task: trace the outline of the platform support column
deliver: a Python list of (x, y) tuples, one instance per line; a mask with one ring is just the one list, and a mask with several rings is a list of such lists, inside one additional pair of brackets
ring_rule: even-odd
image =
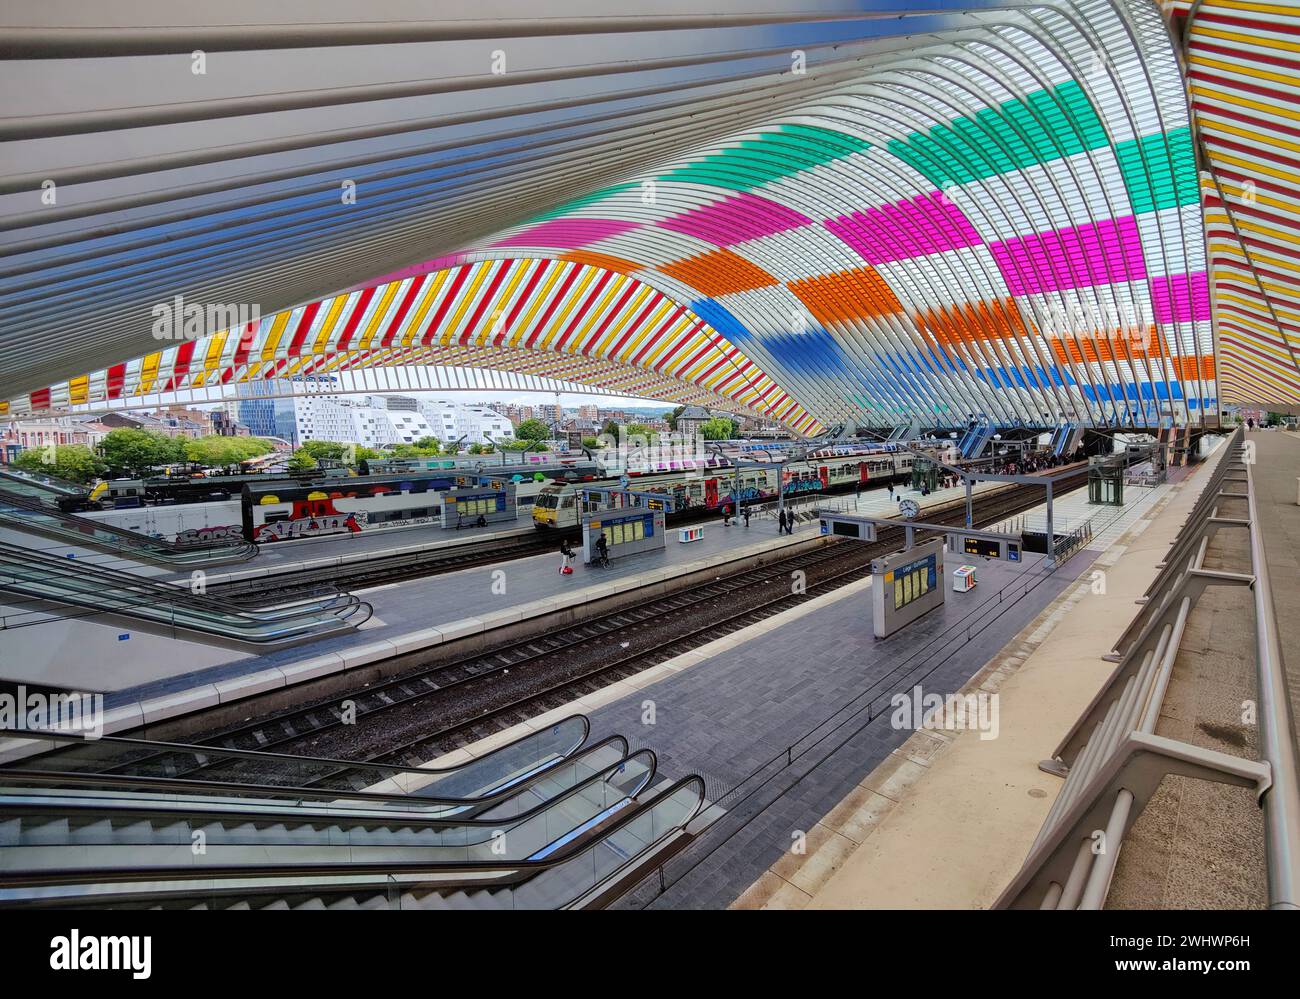
[(973, 528), (972, 487), (972, 480), (969, 476), (964, 476), (966, 492), (966, 502), (965, 525), (968, 528)]

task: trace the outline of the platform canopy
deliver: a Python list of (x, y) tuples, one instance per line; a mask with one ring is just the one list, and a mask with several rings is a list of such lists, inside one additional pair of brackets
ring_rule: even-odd
[(1218, 414), (1221, 382), (1239, 395), (1297, 392), (1289, 335), (1273, 324), (1269, 283), (1216, 343), (1211, 307), (1233, 267), (1209, 274), (1201, 192), (1222, 179), (1199, 175), (1181, 53), (1185, 18), (1149, 2), (931, 3), (920, 13), (895, 0), (720, 0), (704, 15), (691, 0), (645, 5), (548, 0), (544, 13), (500, 0), (441, 4), (437, 21), (415, 0), (281, 4), (135, 1), (113, 5), (111, 29), (97, 7), (54, 2), (4, 12), (0, 40), (6, 108), (0, 214), (0, 414), (103, 406), (172, 391), (192, 400), (244, 394), (269, 379), (287, 393), (337, 390), (358, 373), (424, 367), (480, 369), (763, 415), (807, 435), (833, 424), (1087, 423), (1132, 426)]

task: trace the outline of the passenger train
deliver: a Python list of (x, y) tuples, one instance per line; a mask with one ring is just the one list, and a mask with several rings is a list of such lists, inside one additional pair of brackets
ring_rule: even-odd
[[(781, 475), (781, 491), (786, 495), (828, 491), (860, 483), (875, 486), (910, 478), (914, 455), (888, 444), (871, 446), (833, 445), (810, 453), (806, 459), (768, 467), (742, 466), (739, 471), (739, 501), (745, 505), (777, 497), (777, 476)], [(695, 466), (661, 471), (632, 472), (627, 475), (627, 489), (667, 494), (673, 498), (673, 515), (720, 510), (724, 506), (734, 506), (733, 492), (737, 475), (731, 462), (724, 458), (712, 458)], [(575, 528), (581, 524), (580, 514), (598, 509), (598, 505), (581, 499), (584, 487), (619, 488), (622, 478), (607, 478), (591, 483), (557, 482), (544, 487), (533, 503), (533, 523), (538, 529)]]
[[(435, 523), (441, 516), (442, 492), (457, 486), (457, 477), (469, 474), (466, 470), (445, 470), (383, 475), (366, 475), (342, 478), (286, 480), (245, 484), (240, 500), (243, 538), (259, 543), (345, 533), (354, 533)], [(569, 482), (594, 481), (600, 472), (597, 466), (589, 463), (573, 463), (562, 468), (532, 469), (508, 466), (484, 468), (481, 473), (514, 482), (516, 505), (527, 507), (558, 476)]]

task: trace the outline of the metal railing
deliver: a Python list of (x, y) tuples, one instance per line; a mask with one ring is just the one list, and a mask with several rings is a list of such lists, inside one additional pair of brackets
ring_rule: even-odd
[[(1300, 908), (1300, 883), (1295, 862), (1300, 850), (1300, 791), (1297, 784), (1296, 746), (1246, 444), (1240, 429), (1228, 439), (1216, 467), (1141, 601), (1142, 608), (1105, 659), (1117, 663), (1114, 672), (1042, 768), (1066, 780), (1020, 872), (997, 900), (997, 908), (1098, 909), (1104, 905), (1123, 839), (1167, 774), (1254, 788), (1264, 811), (1270, 908)], [(1189, 615), (1203, 593), (1212, 586), (1251, 586), (1255, 607), (1261, 759), (1249, 760), (1154, 734)], [(1243, 528), (1250, 533), (1251, 572), (1239, 573), (1204, 568), (1205, 554), (1218, 531)], [(1245, 519), (1220, 515), (1223, 502), (1246, 500), (1249, 509)]]

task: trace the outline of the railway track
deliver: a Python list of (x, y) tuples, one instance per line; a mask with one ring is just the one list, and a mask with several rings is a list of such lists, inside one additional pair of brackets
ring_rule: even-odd
[[(524, 536), (517, 540), (464, 546), (463, 550), (456, 550), (438, 555), (418, 551), (351, 563), (308, 572), (285, 573), (282, 580), (276, 576), (262, 576), (209, 586), (208, 593), (226, 599), (240, 600), (254, 597), (263, 602), (268, 595), (278, 597), (327, 586), (349, 590), (394, 583), (488, 565), (494, 565), (558, 550), (560, 533), (552, 534)], [(578, 539), (578, 534), (565, 532), (571, 542)]]
[[(415, 552), (334, 566), (307, 572), (284, 573), (282, 578), (272, 575), (209, 585), (208, 594), (237, 602), (253, 601), (264, 603), (268, 597), (281, 598), (319, 591), (326, 586), (342, 590), (354, 590), (502, 563), (556, 551), (562, 535), (575, 545), (580, 543), (582, 531), (567, 529), (563, 531), (550, 531), (495, 544), (469, 545), (460, 550), (439, 554)], [(673, 523), (686, 523), (715, 518), (719, 515), (716, 511), (702, 510), (681, 515)], [(826, 491), (827, 496), (848, 493), (850, 486), (838, 486)]]
[[(458, 662), (421, 667), (351, 693), (216, 732), (199, 741), (214, 748), (211, 757), (169, 752), (139, 755), (103, 766), (100, 772), (217, 780), (260, 780), (274, 783), (275, 774), (258, 772), (258, 764), (221, 759), (221, 748), (262, 750), (355, 760), (357, 765), (289, 776), (299, 786), (362, 787), (382, 779), (380, 771), (366, 769), (366, 763), (417, 765), (655, 665), (866, 575), (872, 559), (899, 546), (903, 533), (900, 527), (882, 529), (880, 540), (869, 545), (839, 541), (762, 566), (730, 573), (635, 607), (596, 616), (553, 633), (503, 644)], [(988, 524), (1039, 503), (1042, 495), (1036, 487), (1018, 487), (974, 500), (976, 523)], [(956, 502), (926, 513), (928, 521), (963, 526), (965, 504)], [(1057, 486), (1060, 493), (1085, 484), (1085, 468)], [(807, 582), (801, 592), (791, 592), (791, 573), (803, 571)]]

